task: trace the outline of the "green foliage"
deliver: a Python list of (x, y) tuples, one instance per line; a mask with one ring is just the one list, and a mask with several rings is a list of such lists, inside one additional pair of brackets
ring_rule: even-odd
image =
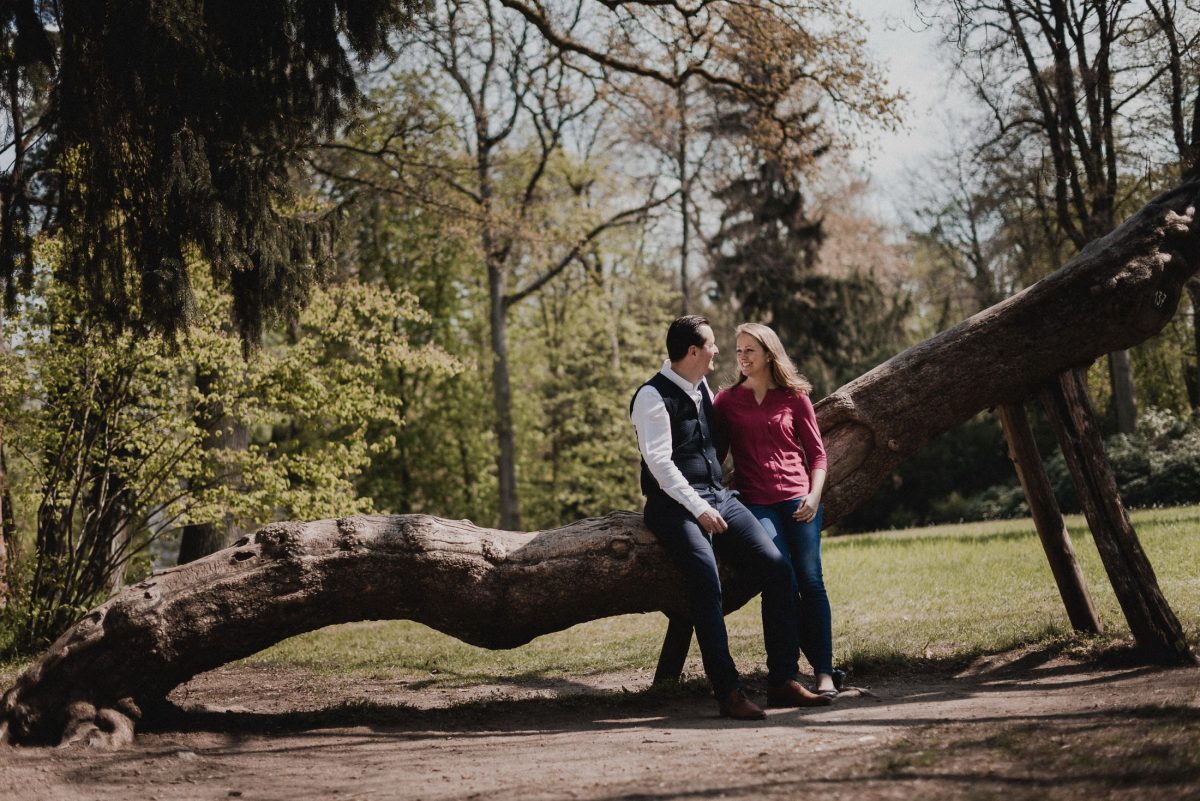
[[(406, 163), (449, 165), (459, 157), (448, 134), (449, 121), (424, 77), (400, 73), (373, 92), (371, 113), (364, 113), (344, 141), (345, 146), (323, 152), (318, 163), (329, 199), (342, 205), (347, 221), (337, 242), (339, 267), (343, 275), (418, 296), (426, 316), (404, 326), (413, 343), (436, 343), (462, 368), (453, 372), (401, 368), (384, 371), (379, 385), (407, 399), (398, 419), (372, 424), (366, 436), (390, 444), (376, 454), (358, 481), (359, 492), (373, 498), (378, 508), (397, 513), (420, 512), (491, 523), (497, 503), (487, 330), (487, 296), (481, 280), (479, 258), (471, 240), (472, 223), (458, 212), (442, 213), (452, 203), (443, 184), (433, 180), (412, 188)], [(367, 155), (387, 146), (400, 165)], [(391, 182), (397, 172), (404, 177), (396, 187)], [(394, 137), (397, 130), (407, 131), (403, 138)], [(376, 191), (385, 185), (398, 191)]]
[[(128, 331), (114, 336), (106, 326), (91, 323), (82, 295), (57, 282), (43, 289), (41, 302), (16, 319), (5, 320), (4, 336), (12, 345), (0, 386), (0, 409), (15, 410), (6, 433), (13, 461), (22, 463), (17, 497), (37, 507), (19, 518), (35, 529), (21, 532), (28, 553), (6, 613), (15, 635), (11, 647), (24, 651), (46, 643), (119, 584), (127, 571), (140, 577), (149, 567), (145, 550), (152, 541), (188, 523), (233, 517), (247, 528), (281, 517), (311, 519), (375, 510), (373, 500), (356, 493), (355, 479), (393, 440), (367, 435), (372, 427), (399, 424), (403, 398), (378, 379), (386, 371), (405, 370), (444, 375), (458, 368), (452, 357), (429, 345), (411, 345), (405, 329), (430, 322), (411, 294), (348, 281), (316, 292), (296, 325), (245, 361), (240, 338), (219, 321), (228, 320), (230, 299), (215, 292), (198, 264), (193, 274), (200, 320), (178, 344)], [(206, 449), (205, 433), (195, 422), (195, 407), (217, 402), (254, 432), (246, 449)], [(202, 392), (192, 377), (197, 369), (220, 377)], [(236, 487), (220, 479), (230, 471), (242, 477)]]
[[(1105, 449), (1113, 468), (1122, 499), (1127, 506), (1137, 508), (1170, 506), (1200, 502), (1200, 418), (1179, 416), (1169, 412), (1150, 408), (1140, 415), (1136, 432), (1131, 435), (1115, 435), (1105, 440)], [(1078, 499), (1063, 457), (1060, 453), (1047, 461), (1047, 472), (1056, 495), (1065, 511), (1079, 511)]]
[[(831, 276), (816, 269), (824, 236), (821, 219), (811, 217), (806, 198), (817, 161), (832, 152), (835, 136), (824, 118), (824, 107), (806, 88), (805, 70), (821, 74), (825, 89), (852, 108), (859, 124), (892, 120), (896, 98), (870, 89), (871, 68), (846, 53), (856, 34), (840, 29), (844, 42), (803, 36), (793, 41), (786, 26), (777, 29), (769, 13), (741, 11), (733, 15), (733, 38), (745, 37), (732, 59), (745, 80), (763, 93), (755, 102), (718, 86), (709, 91), (715, 108), (707, 129), (721, 149), (731, 153), (726, 175), (719, 176), (714, 198), (720, 205), (720, 225), (708, 242), (713, 285), (709, 300), (736, 303), (743, 318), (771, 325), (820, 393), (829, 392), (894, 351), (904, 335), (904, 320), (912, 308), (906, 296), (887, 296), (872, 276), (870, 264), (856, 265), (850, 275)], [(756, 47), (764, 40), (792, 47)], [(835, 30), (843, 23), (828, 20)]]
[(635, 269), (635, 243), (616, 239), (607, 252), (594, 252), (589, 264), (567, 272), (520, 315), (514, 328), (518, 421), (519, 464), (526, 517), (532, 527), (547, 528), (617, 509), (639, 509), (642, 501), (637, 476), (638, 453), (629, 417), (629, 405), (635, 389), (659, 369), (663, 357), (664, 311), (670, 301), (665, 281), (655, 279), (651, 264)]
[(531, 286), (574, 247), (630, 189), (617, 167), (529, 144), (522, 129), (491, 146), (487, 206), (465, 188), (477, 180), (468, 147), (454, 136), (452, 95), (427, 75), (397, 70), (372, 96), (376, 103), (340, 146), (323, 153), (318, 164), (331, 200), (344, 204), (350, 220), (340, 244), (339, 262), (343, 272), (416, 292), (430, 315), (428, 325), (413, 327), (413, 336), (437, 342), (466, 366), (454, 377), (400, 371), (385, 378), (407, 397), (403, 427), (380, 426), (377, 433), (394, 436), (395, 445), (374, 459), (359, 488), (389, 511), (467, 518), (481, 524), (497, 524), (498, 484), (493, 313), (506, 319), (518, 483), (525, 527), (556, 526), (581, 517), (639, 505), (636, 450), (627, 415), (631, 392), (658, 367), (668, 299), (655, 265), (644, 258), (644, 230), (617, 225), (583, 249), (527, 298), (496, 301), (489, 295), (489, 273), (503, 273), (509, 293)]
[[(837, 525), (840, 532), (1016, 518), (1029, 514), (1024, 496), (1007, 457), (1002, 431), (989, 414), (943, 435), (898, 468), (891, 483), (887, 483), (870, 499)], [(1124, 503), (1133, 509), (1200, 503), (1200, 419), (1153, 408), (1144, 409), (1134, 435), (1112, 435), (1103, 443)], [(1057, 444), (1035, 408), (1031, 420), (1052, 489), (1064, 513), (1080, 512), (1074, 484)]]
[(838, 531), (861, 531), (927, 525), (931, 523), (981, 519), (983, 500), (975, 497), (995, 486), (1009, 487), (1016, 483), (1012, 465), (1008, 458), (1002, 430), (991, 414), (981, 414), (970, 421), (939, 436), (898, 467), (873, 496), (838, 524)]

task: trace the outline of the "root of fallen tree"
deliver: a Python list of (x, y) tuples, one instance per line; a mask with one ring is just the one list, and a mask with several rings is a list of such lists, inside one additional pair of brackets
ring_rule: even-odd
[[(273, 524), (210, 557), (170, 570), (130, 587), (85, 616), (34, 663), (0, 701), (0, 741), (12, 743), (72, 743), (113, 746), (129, 741), (144, 710), (162, 702), (171, 689), (197, 674), (263, 649), (287, 637), (336, 623), (368, 619), (411, 619), (483, 648), (507, 648), (584, 621), (632, 612), (684, 613), (683, 594), (674, 569), (635, 513), (618, 513), (532, 534), (497, 531), (426, 516), (360, 517), (314, 522)], [(1200, 240), (1194, 222), (1200, 183), (1192, 180), (1160, 196), (1110, 235), (1093, 243), (1062, 269), (1013, 297), (904, 352), (835, 392), (816, 406), (831, 463), (826, 505), (831, 524), (866, 499), (895, 467), (934, 436), (995, 405), (1021, 402), (1064, 370), (1087, 364), (1109, 351), (1131, 347), (1158, 332), (1173, 315), (1185, 283), (1200, 265)], [(726, 608), (738, 608), (756, 591), (735, 575), (729, 575)]]

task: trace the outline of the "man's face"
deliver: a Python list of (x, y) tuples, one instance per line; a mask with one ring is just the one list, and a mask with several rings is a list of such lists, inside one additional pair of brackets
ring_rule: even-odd
[(704, 325), (699, 327), (698, 331), (704, 338), (704, 344), (692, 352), (698, 364), (703, 370), (702, 375), (706, 375), (715, 369), (715, 360), (719, 353), (711, 326)]

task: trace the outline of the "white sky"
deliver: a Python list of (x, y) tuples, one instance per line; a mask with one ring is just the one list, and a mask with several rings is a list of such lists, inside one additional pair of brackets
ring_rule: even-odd
[(878, 213), (895, 221), (908, 193), (909, 181), (906, 172), (918, 171), (935, 153), (947, 150), (949, 112), (965, 105), (965, 95), (952, 86), (945, 46), (941, 44), (941, 33), (928, 21), (922, 21), (913, 10), (911, 0), (846, 0), (866, 22), (865, 36), (873, 59), (881, 66), (889, 88), (906, 92), (909, 100), (903, 112), (904, 128), (894, 133), (876, 135), (869, 155), (865, 153), (859, 157), (870, 175), (879, 204)]

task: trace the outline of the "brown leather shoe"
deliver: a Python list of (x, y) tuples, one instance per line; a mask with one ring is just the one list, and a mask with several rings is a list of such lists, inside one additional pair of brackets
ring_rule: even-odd
[(806, 707), (825, 706), (832, 703), (832, 698), (811, 692), (794, 679), (790, 679), (781, 685), (768, 687), (768, 702), (770, 706), (793, 707)]
[(729, 693), (725, 698), (719, 701), (719, 709), (722, 717), (727, 717), (737, 720), (763, 720), (766, 716), (764, 710), (749, 700), (742, 689), (736, 688)]

